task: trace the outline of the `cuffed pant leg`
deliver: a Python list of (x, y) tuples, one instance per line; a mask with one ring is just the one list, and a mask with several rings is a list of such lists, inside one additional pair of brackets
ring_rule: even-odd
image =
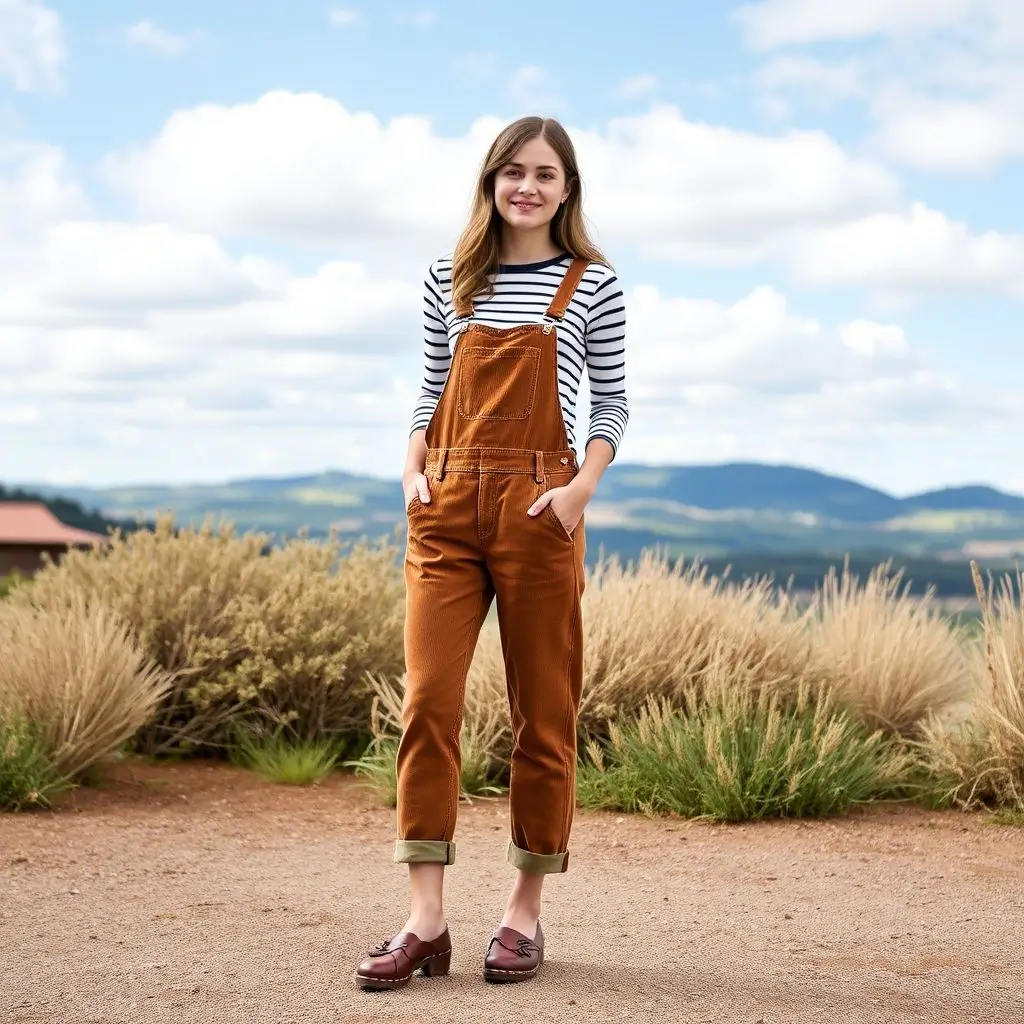
[(393, 861), (397, 863), (436, 863), (446, 865), (455, 864), (456, 844), (452, 842), (425, 840), (396, 840)]
[(510, 841), (507, 848), (507, 861), (516, 868), (526, 873), (533, 874), (564, 873), (568, 870), (569, 856), (569, 851), (555, 854), (536, 854), (520, 848)]

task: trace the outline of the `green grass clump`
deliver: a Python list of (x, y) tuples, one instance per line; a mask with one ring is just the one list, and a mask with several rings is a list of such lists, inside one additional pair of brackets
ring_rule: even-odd
[(280, 729), (268, 735), (240, 728), (236, 730), (235, 741), (229, 752), (232, 762), (256, 773), (271, 782), (293, 785), (310, 785), (320, 782), (330, 774), (338, 764), (339, 752), (336, 744), (327, 740), (299, 739), (283, 734)]
[(805, 689), (793, 707), (767, 691), (725, 690), (706, 702), (691, 694), (683, 708), (674, 708), (665, 700), (649, 699), (635, 720), (614, 725), (605, 744), (587, 743), (588, 762), (581, 763), (578, 778), (579, 804), (589, 808), (665, 813), (719, 821), (738, 821), (777, 817), (822, 817), (841, 813), (853, 805), (898, 794), (912, 771), (913, 755), (879, 730), (870, 733), (860, 722), (824, 699), (812, 704)]
[(7, 597), (18, 585), (27, 582), (27, 578), (15, 570), (11, 574), (0, 576), (0, 599)]
[(16, 811), (50, 806), (52, 798), (69, 787), (71, 781), (59, 773), (44, 736), (19, 714), (9, 712), (0, 717), (0, 811)]
[(394, 807), (397, 803), (397, 756), (399, 740), (395, 737), (380, 735), (374, 739), (365, 752), (358, 758), (345, 762), (345, 766), (353, 769), (356, 776), (365, 780), (366, 787), (374, 791), (386, 806)]

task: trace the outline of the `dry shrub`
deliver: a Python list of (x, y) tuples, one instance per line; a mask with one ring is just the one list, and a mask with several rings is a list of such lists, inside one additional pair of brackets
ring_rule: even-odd
[(402, 664), (402, 581), (393, 546), (383, 542), (376, 547), (358, 545), (343, 558), (343, 546), (335, 537), (318, 544), (301, 536), (264, 555), (270, 536), (253, 531), (237, 537), (230, 522), (215, 527), (209, 517), (200, 528), (175, 530), (172, 517), (163, 515), (153, 529), (114, 535), (111, 543), (101, 550), (69, 552), (59, 565), (46, 566), (22, 600), (44, 608), (61, 603), (70, 592), (84, 592), (121, 615), (131, 624), (147, 653), (172, 674), (173, 686), (153, 722), (137, 736), (138, 748), (148, 753), (223, 745), (238, 719), (252, 718), (263, 724), (283, 724), (301, 738), (333, 732), (366, 731), (372, 694), (364, 679), (366, 671), (399, 672)]
[(930, 589), (921, 597), (910, 596), (909, 584), (901, 589), (902, 571), (890, 575), (890, 562), (875, 567), (862, 587), (857, 576), (850, 573), (847, 559), (841, 575), (831, 568), (812, 603), (811, 633), (820, 674), (829, 676), (834, 694), (841, 703), (857, 711), (870, 727), (909, 737), (919, 735), (927, 719), (946, 715), (968, 698), (970, 687), (964, 627), (951, 625), (934, 603), (934, 591)]
[(0, 720), (27, 722), (45, 750), (53, 778), (73, 779), (118, 749), (152, 718), (170, 685), (169, 676), (148, 657), (122, 616), (75, 590), (43, 609), (8, 601), (0, 607)]
[(983, 641), (974, 646), (971, 666), (974, 683), (971, 714), (965, 721), (950, 723), (930, 721), (925, 731), (934, 774), (948, 782), (948, 797), (965, 808), (988, 804), (1024, 812), (1024, 572), (1003, 575), (998, 587), (984, 588), (976, 562), (971, 562), (971, 570), (982, 611)]
[(258, 562), (249, 587), (235, 596), (224, 609), (220, 634), (196, 638), (195, 656), (198, 663), (215, 666), (191, 687), (189, 698), (200, 713), (235, 718), (241, 711), (270, 725), (285, 724), (292, 735), (306, 741), (325, 736), (354, 736), (368, 732), (372, 692), (365, 679), (372, 673), (397, 673), (403, 666), (402, 642), (404, 590), (391, 545), (355, 545), (345, 556), (337, 539), (320, 542), (301, 537), (290, 541)]
[(635, 565), (622, 565), (616, 558), (601, 561), (593, 570), (584, 595), (583, 617), (585, 630), (584, 685), (580, 716), (581, 729), (592, 735), (605, 732), (606, 723), (635, 710), (649, 697), (665, 698), (674, 706), (682, 706), (684, 692), (702, 694), (711, 681), (727, 679), (776, 692), (782, 700), (794, 698), (801, 683), (819, 686), (804, 619), (791, 600), (764, 578), (735, 583), (711, 575), (696, 561), (684, 569), (682, 560), (670, 564), (665, 556), (648, 550)]

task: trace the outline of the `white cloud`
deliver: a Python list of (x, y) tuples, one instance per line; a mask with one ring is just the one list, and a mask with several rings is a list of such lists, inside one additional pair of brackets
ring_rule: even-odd
[(8, 319), (16, 318), (22, 323), (83, 323), (137, 320), (162, 309), (218, 306), (258, 294), (261, 289), (245, 264), (230, 259), (211, 236), (184, 233), (166, 225), (68, 221), (43, 231), (36, 246), (23, 255), (18, 268), (0, 283), (0, 308)]
[(841, 39), (860, 41), (856, 57), (829, 62), (814, 55), (791, 52), (774, 58), (755, 75), (758, 108), (775, 115), (804, 107), (818, 107), (851, 97), (864, 102), (877, 128), (870, 140), (873, 150), (898, 163), (934, 172), (981, 174), (1024, 154), (1024, 4), (1003, 0), (874, 0), (852, 5), (826, 5), (807, 0), (769, 0), (734, 12), (751, 46), (761, 50)]
[[(393, 248), (398, 244), (422, 258), (448, 241), (453, 225), (464, 217), (479, 157), (500, 126), (493, 118), (476, 123), (465, 138), (450, 140), (437, 137), (422, 117), (398, 117), (383, 125), (370, 115), (350, 113), (335, 101), (313, 93), (272, 92), (253, 103), (227, 107), (211, 105), (176, 113), (150, 144), (107, 158), (101, 167), (109, 183), (134, 199), (143, 219), (166, 220), (186, 228), (221, 235), (263, 236), (296, 241)], [(409, 188), (412, 167), (446, 167), (444, 188)]]
[(932, 31), (955, 24), (968, 15), (991, 8), (993, 0), (861, 0), (853, 4), (824, 3), (819, 0), (764, 0), (760, 3), (744, 5), (734, 11), (732, 17), (741, 27), (749, 44), (757, 50), (766, 50), (785, 45), (810, 43), (825, 40), (844, 40), (884, 34), (902, 36)]
[(328, 11), (328, 21), (332, 26), (341, 28), (351, 26), (361, 21), (361, 16), (358, 11), (348, 8), (333, 8)]
[(833, 228), (792, 238), (787, 255), (798, 282), (807, 286), (862, 285), (889, 296), (952, 292), (1024, 295), (1024, 236), (1002, 234), (992, 231), (973, 235), (967, 226), (917, 202), (907, 212), (869, 216)]
[(57, 90), (62, 87), (61, 71), (67, 55), (61, 19), (57, 13), (36, 0), (0, 0), (0, 75), (11, 80), (18, 91)]
[(731, 389), (736, 402), (747, 403), (754, 399), (820, 395), (826, 387), (842, 389), (880, 379), (910, 381), (921, 368), (898, 326), (859, 320), (829, 332), (818, 320), (791, 313), (786, 297), (771, 287), (761, 286), (729, 306), (714, 301), (664, 297), (653, 287), (636, 288), (628, 304), (631, 335), (645, 339), (630, 356), (629, 372), (630, 389), (637, 402), (671, 406), (678, 401), (679, 387)]
[(5, 241), (37, 229), (41, 225), (81, 215), (89, 209), (86, 197), (78, 182), (71, 177), (65, 155), (59, 148), (45, 144), (0, 140), (0, 253)]
[(624, 98), (635, 98), (649, 94), (657, 88), (657, 77), (649, 73), (643, 73), (623, 79), (619, 84), (617, 90), (619, 95)]
[(197, 34), (187, 35), (176, 35), (160, 27), (150, 20), (146, 19), (127, 27), (124, 31), (124, 37), (128, 45), (142, 49), (146, 49), (165, 57), (179, 57), (193, 47), (199, 38)]
[(894, 159), (904, 164), (931, 171), (980, 172), (991, 170), (1007, 158), (1024, 155), (1024, 94), (1014, 93), (981, 101), (940, 99), (924, 95), (904, 95), (880, 96), (874, 105), (880, 124), (877, 140), (881, 148)]
[[(504, 123), (493, 118), (479, 120), (462, 138), (441, 138), (423, 118), (403, 117), (382, 124), (368, 114), (352, 114), (336, 102), (318, 95), (274, 92), (251, 104), (228, 107), (209, 105), (175, 114), (149, 144), (108, 157), (102, 169), (111, 186), (134, 199), (140, 215), (219, 235), (254, 235), (355, 246), (400, 245), (419, 254), (448, 244), (464, 219), (480, 157)], [(879, 165), (853, 158), (823, 132), (790, 132), (775, 138), (686, 120), (673, 107), (661, 106), (642, 116), (613, 120), (604, 133), (571, 129), (581, 160), (590, 214), (606, 240), (617, 245), (635, 245), (649, 255), (703, 262), (748, 263), (763, 257), (781, 231), (842, 222), (867, 213), (896, 208), (899, 190), (896, 180)], [(409, 167), (446, 167), (444, 187), (409, 188)]]

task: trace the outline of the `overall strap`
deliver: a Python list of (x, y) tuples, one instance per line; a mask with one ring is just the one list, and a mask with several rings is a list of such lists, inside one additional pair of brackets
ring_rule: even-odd
[(564, 316), (575, 292), (589, 264), (588, 260), (577, 256), (570, 264), (546, 312), (545, 316), (561, 321)]

